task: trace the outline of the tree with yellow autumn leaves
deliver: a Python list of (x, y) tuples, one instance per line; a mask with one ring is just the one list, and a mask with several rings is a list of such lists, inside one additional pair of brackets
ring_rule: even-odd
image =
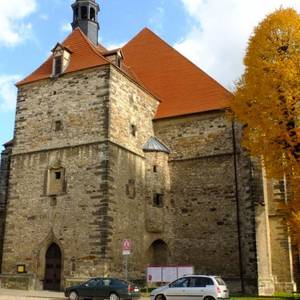
[(247, 52), (244, 59), (245, 71), (242, 77), (236, 86), (235, 96), (231, 103), (231, 109), (239, 122), (244, 125), (243, 136), (243, 144), (250, 154), (260, 158), (268, 177), (280, 180), (284, 177), (287, 178), (291, 190), (285, 212), (292, 230), (300, 235), (300, 15), (293, 9), (286, 9), (281, 8), (268, 16), (258, 25), (249, 41)]

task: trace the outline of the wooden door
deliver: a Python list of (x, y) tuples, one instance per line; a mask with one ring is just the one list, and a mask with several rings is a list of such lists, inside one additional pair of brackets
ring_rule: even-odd
[(58, 291), (60, 290), (61, 278), (61, 253), (60, 249), (57, 244), (53, 243), (49, 247), (46, 254), (45, 269), (44, 286), (44, 290), (49, 290)]

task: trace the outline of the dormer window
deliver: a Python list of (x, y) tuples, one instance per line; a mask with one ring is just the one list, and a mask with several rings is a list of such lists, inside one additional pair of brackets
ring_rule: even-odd
[(55, 68), (54, 72), (54, 75), (57, 76), (61, 74), (62, 72), (62, 56), (57, 56), (59, 57), (55, 57), (54, 62), (55, 65), (54, 70)]
[(69, 50), (65, 47), (58, 43), (54, 49), (52, 50), (53, 54), (53, 60), (52, 77), (57, 77), (62, 74), (63, 74), (66, 69), (67, 68), (70, 61), (71, 55), (71, 51)]

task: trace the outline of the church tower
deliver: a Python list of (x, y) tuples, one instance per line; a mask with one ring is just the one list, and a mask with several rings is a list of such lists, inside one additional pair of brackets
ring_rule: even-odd
[(72, 26), (73, 30), (79, 27), (88, 38), (96, 45), (98, 44), (98, 30), (99, 32), (98, 14), (100, 9), (98, 5), (95, 0), (77, 0), (72, 4), (73, 14), (73, 19)]

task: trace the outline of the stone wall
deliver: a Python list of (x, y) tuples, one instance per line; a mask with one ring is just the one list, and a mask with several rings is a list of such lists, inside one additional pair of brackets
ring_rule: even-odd
[(64, 75), (55, 79), (45, 80), (31, 84), (25, 85), (20, 87), (17, 100), (15, 135), (15, 142), (13, 150), (13, 154), (24, 153), (64, 147), (69, 146), (99, 142), (107, 139), (108, 115), (108, 98), (109, 70), (107, 66), (103, 67)]
[(282, 291), (293, 292), (295, 288), (293, 269), (292, 244), (291, 240), (289, 236), (288, 228), (285, 222), (284, 216), (281, 211), (283, 203), (287, 200), (285, 180), (279, 182), (274, 180), (269, 180), (269, 187), (270, 189), (268, 201), (268, 210), (267, 212), (269, 220), (270, 232), (270, 247), (272, 255), (271, 257), (272, 263), (272, 273), (274, 277), (275, 287), (276, 292)]
[[(62, 252), (62, 281), (69, 277), (86, 277), (104, 274), (107, 267), (106, 256), (108, 244), (108, 161), (108, 145), (109, 89), (109, 69), (104, 67), (61, 76), (57, 79), (46, 80), (20, 87), (17, 102), (15, 141), (11, 162), (9, 191), (4, 245), (3, 266), (2, 273), (16, 274), (16, 264), (25, 264), (27, 272), (36, 276), (36, 287), (41, 289), (45, 270), (45, 254), (50, 244), (54, 242), (59, 245)], [(60, 167), (63, 171), (64, 189), (52, 196), (48, 194), (49, 169)]]
[[(45, 254), (50, 244), (54, 242), (59, 245), (63, 253), (63, 278), (75, 275), (88, 277), (103, 274), (105, 266), (102, 257), (102, 247), (106, 247), (106, 241), (102, 238), (108, 228), (102, 227), (106, 220), (106, 210), (99, 216), (98, 211), (107, 205), (105, 180), (99, 175), (105, 171), (107, 158), (106, 144), (95, 144), (24, 155), (14, 155), (11, 164), (11, 175), (8, 207), (7, 208), (6, 231), (5, 237), (3, 263), (3, 273), (16, 273), (16, 264), (25, 264), (27, 272), (36, 274), (38, 280), (42, 281), (44, 277)], [(66, 170), (66, 192), (55, 196), (45, 195), (45, 172), (54, 161), (58, 161)]]
[(235, 182), (236, 186), (235, 197), (236, 197), (237, 225), (239, 232), (240, 240), (239, 238), (240, 258), (241, 263), (240, 267), (242, 290), (247, 294), (258, 294), (258, 272), (257, 268), (256, 225), (255, 221), (256, 213), (256, 208), (263, 198), (263, 192), (261, 186), (261, 181), (258, 182), (254, 177), (253, 167), (253, 163), (248, 154), (241, 146), (242, 133), (241, 126), (235, 122), (231, 129), (233, 136), (232, 144), (233, 146), (236, 175)]
[[(45, 270), (45, 254), (50, 244), (54, 242), (60, 246), (63, 258), (63, 268), (62, 281), (69, 281), (73, 278), (81, 278), (111, 273), (118, 274), (122, 272), (121, 241), (129, 236), (134, 241), (136, 258), (133, 268), (136, 277), (144, 271), (143, 253), (145, 224), (144, 215), (145, 163), (142, 147), (153, 134), (152, 120), (159, 102), (114, 67), (109, 69), (105, 67), (63, 76), (54, 80), (46, 80), (20, 88), (18, 95), (15, 142), (13, 150), (7, 219), (3, 262), (3, 273), (15, 274), (17, 264), (25, 264), (27, 272), (37, 277), (37, 287), (41, 287)], [(49, 196), (49, 171), (53, 168), (64, 170), (64, 190)]]
[(224, 112), (214, 112), (191, 116), (155, 121), (155, 134), (171, 148), (170, 160), (171, 192), (171, 213), (173, 220), (172, 224), (175, 236), (170, 246), (172, 257), (172, 262), (176, 264), (190, 264), (194, 265), (196, 273), (220, 274), (225, 278), (234, 292), (241, 292), (244, 285), (244, 291), (254, 293), (257, 289), (256, 250), (255, 241), (254, 208), (253, 201), (250, 191), (251, 177), (248, 159), (242, 155), (238, 146), (234, 154), (232, 125), (226, 118)]
[[(148, 184), (146, 173), (147, 166), (142, 148), (149, 138), (154, 135), (152, 122), (159, 102), (112, 66), (111, 70), (110, 93), (110, 119), (109, 138), (110, 142), (109, 151), (109, 187), (110, 225), (112, 229), (112, 234), (109, 238), (110, 242), (109, 254), (111, 259), (110, 268), (110, 274), (121, 276), (124, 275), (124, 258), (122, 255), (122, 241), (125, 239), (131, 239), (133, 244), (132, 252), (128, 259), (129, 267), (129, 277), (133, 279), (145, 278), (146, 263), (145, 254), (147, 250), (148, 238), (145, 232), (146, 201), (145, 194)], [(132, 131), (134, 125), (135, 135)]]
[(1, 271), (2, 261), (3, 250), (4, 232), (5, 226), (6, 206), (8, 193), (9, 175), (10, 166), (11, 154), (11, 149), (12, 143), (9, 143), (11, 144), (5, 146), (5, 150), (3, 150), (1, 154), (0, 167), (0, 269)]
[[(252, 294), (257, 292), (257, 254), (255, 214), (263, 204), (261, 197), (260, 175), (253, 179), (253, 167), (249, 158), (240, 146), (240, 126), (233, 127), (222, 111), (153, 121), (159, 102), (149, 93), (114, 66), (106, 66), (62, 76), (56, 79), (46, 80), (20, 87), (18, 94), (14, 145), (11, 158), (3, 259), (3, 272), (15, 276), (17, 264), (25, 264), (29, 277), (34, 277), (35, 288), (41, 288), (45, 271), (45, 254), (50, 244), (55, 242), (62, 251), (62, 284), (80, 281), (91, 276), (101, 275), (124, 276), (124, 259), (121, 248), (123, 239), (131, 239), (134, 244), (129, 259), (129, 278), (134, 279), (145, 279), (146, 266), (157, 261), (161, 264), (194, 265), (196, 273), (221, 274), (229, 285), (232, 292), (243, 292)], [(171, 153), (155, 152), (143, 152), (143, 146), (151, 136), (156, 136), (171, 149)], [(59, 192), (49, 194), (49, 173), (53, 170), (62, 170), (63, 181)], [(279, 238), (287, 233), (270, 220), (274, 233), (271, 238), (274, 251), (280, 255), (287, 254), (278, 250), (284, 243)], [(5, 151), (0, 179), (2, 211), (4, 207), (7, 163)], [(162, 197), (159, 205), (153, 200), (158, 193)], [(257, 220), (263, 221), (265, 210)]]
[[(115, 67), (111, 66), (110, 77), (110, 85), (109, 89), (110, 95), (110, 114), (109, 118), (110, 122), (109, 133), (109, 137), (110, 141), (135, 153), (143, 156), (142, 147), (154, 133), (152, 121), (155, 115), (159, 102), (152, 96), (127, 77), (116, 69)], [(132, 134), (134, 130), (136, 134)]]

